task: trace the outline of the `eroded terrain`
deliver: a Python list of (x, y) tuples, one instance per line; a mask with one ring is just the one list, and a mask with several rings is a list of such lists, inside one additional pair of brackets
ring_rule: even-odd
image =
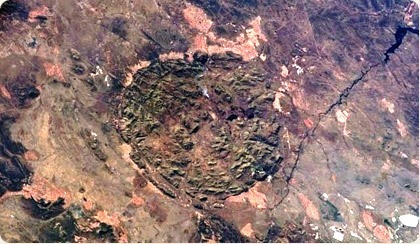
[(269, 0), (113, 1), (48, 1), (15, 0), (4, 3), (0, 12), (0, 129), (0, 236), (8, 242), (304, 242), (411, 242), (418, 238), (419, 115), (418, 110), (418, 6), (412, 1), (273, 1)]

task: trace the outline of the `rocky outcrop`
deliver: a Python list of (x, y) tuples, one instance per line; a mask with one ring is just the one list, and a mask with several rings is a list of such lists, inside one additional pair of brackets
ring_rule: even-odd
[(152, 175), (154, 173), (165, 180), (153, 180), (159, 184), (165, 184), (166, 193), (174, 198), (181, 191), (192, 197), (204, 202), (214, 199), (221, 199), (247, 191), (255, 182), (265, 179), (279, 170), (285, 150), (281, 141), (282, 129), (282, 122), (280, 117), (271, 107), (274, 97), (266, 85), (263, 73), (255, 68), (249, 69), (239, 56), (229, 53), (209, 56), (202, 53), (196, 53), (191, 63), (181, 59), (155, 63), (146, 68), (139, 70), (134, 77), (134, 82), (124, 91), (122, 103), (119, 107), (119, 126), (121, 137), (135, 149), (131, 156), (140, 168), (147, 168)]

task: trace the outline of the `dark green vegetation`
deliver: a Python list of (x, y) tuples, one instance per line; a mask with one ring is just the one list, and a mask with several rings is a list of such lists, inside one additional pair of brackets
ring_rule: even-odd
[(191, 240), (193, 242), (208, 242), (212, 240), (222, 243), (243, 243), (250, 242), (246, 238), (242, 236), (240, 232), (231, 224), (227, 222), (222, 218), (218, 216), (213, 215), (199, 221), (197, 233)]
[(26, 150), (22, 144), (17, 142), (12, 141), (9, 129), (14, 120), (13, 117), (0, 114), (0, 197), (7, 191), (18, 191), (22, 189), (24, 183), (28, 183), (31, 175), (30, 169), (26, 166), (24, 161), (21, 156)]
[(99, 224), (93, 228), (91, 228), (91, 220), (85, 212), (78, 206), (71, 206), (70, 208), (57, 217), (44, 222), (40, 223), (39, 227), (41, 235), (37, 238), (39, 242), (58, 242), (62, 243), (67, 242), (76, 242), (79, 240), (89, 239), (93, 242), (117, 242), (117, 231), (111, 226), (104, 223)]
[(64, 208), (63, 207), (64, 203), (64, 199), (62, 198), (57, 199), (57, 201), (53, 202), (46, 201), (43, 199), (39, 200), (41, 201), (36, 201), (36, 200), (32, 198), (30, 199), (22, 199), (23, 204), (23, 208), (32, 216), (35, 218), (44, 220), (53, 218), (64, 212)]

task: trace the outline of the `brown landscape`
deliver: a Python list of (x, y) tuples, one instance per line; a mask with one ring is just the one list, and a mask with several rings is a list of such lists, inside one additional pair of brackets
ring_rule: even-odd
[(0, 14), (0, 237), (7, 242), (394, 242), (412, 242), (418, 239), (419, 191), (419, 9), (413, 1), (374, 0), (356, 1), (298, 0), (120, 0), (9, 0), (2, 5)]

